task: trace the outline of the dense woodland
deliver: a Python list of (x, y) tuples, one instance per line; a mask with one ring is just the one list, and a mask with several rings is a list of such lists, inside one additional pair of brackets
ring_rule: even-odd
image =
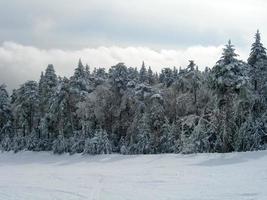
[(126, 66), (122, 63), (113, 66), (107, 71), (103, 68), (90, 69), (88, 65), (84, 65), (79, 61), (73, 75), (69, 78), (57, 76), (53, 65), (49, 65), (41, 75), (39, 81), (27, 81), (9, 95), (4, 84), (0, 86), (0, 149), (4, 151), (12, 151), (17, 152), (22, 150), (39, 151), (52, 151), (59, 154), (64, 153), (106, 154), (114, 152), (125, 154), (184, 153), (248, 151), (266, 149), (267, 143), (267, 62), (266, 50), (261, 43), (260, 33), (257, 32), (247, 62), (240, 61), (230, 40), (224, 49), (221, 57), (211, 69), (207, 67), (204, 71), (200, 71), (194, 61), (189, 61), (188, 66), (178, 69), (174, 67), (162, 69), (161, 73), (156, 73), (143, 62), (140, 69)]

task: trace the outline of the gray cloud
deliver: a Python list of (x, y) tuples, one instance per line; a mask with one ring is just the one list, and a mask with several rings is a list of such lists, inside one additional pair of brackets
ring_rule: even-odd
[(155, 48), (178, 48), (196, 45), (213, 45), (217, 46), (223, 44), (227, 39), (232, 38), (235, 43), (243, 47), (247, 47), (252, 34), (259, 28), (263, 34), (267, 36), (267, 27), (264, 26), (267, 15), (265, 10), (267, 6), (267, 2), (263, 0), (189, 0), (184, 1), (170, 0), (137, 0), (133, 1), (117, 0), (74, 0), (41, 1), (29, 0), (0, 1), (0, 17), (1, 29), (0, 34), (1, 42), (8, 41), (15, 41), (24, 44), (37, 46), (43, 48), (52, 48), (77, 49), (89, 46), (94, 47), (102, 45), (143, 46), (143, 45)]

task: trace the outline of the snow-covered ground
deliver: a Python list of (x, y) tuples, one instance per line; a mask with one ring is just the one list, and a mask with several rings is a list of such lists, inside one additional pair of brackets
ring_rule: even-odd
[(84, 199), (93, 200), (129, 200), (133, 199), (138, 200), (199, 200), (267, 200), (267, 151), (259, 152), (236, 153), (226, 154), (168, 155), (134, 155), (130, 156), (114, 155), (87, 156), (79, 155), (55, 155), (45, 152), (23, 152), (15, 154), (11, 153), (0, 153), (0, 200), (38, 200), (42, 199), (47, 200), (80, 200)]

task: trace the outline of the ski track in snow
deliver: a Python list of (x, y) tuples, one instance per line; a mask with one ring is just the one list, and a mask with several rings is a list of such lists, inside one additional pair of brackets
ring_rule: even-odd
[(131, 155), (127, 156), (114, 154), (93, 156), (75, 155), (70, 156), (66, 154), (58, 156), (47, 152), (20, 152), (16, 154), (9, 152), (0, 153), (0, 200), (88, 200), (186, 200), (267, 200), (267, 151), (254, 152), (221, 154), (204, 154), (182, 155), (169, 154), (149, 155)]

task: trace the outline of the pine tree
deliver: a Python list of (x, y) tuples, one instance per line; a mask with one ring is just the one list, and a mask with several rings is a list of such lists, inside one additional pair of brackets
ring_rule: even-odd
[(78, 79), (82, 77), (85, 77), (85, 68), (82, 63), (81, 59), (79, 59), (78, 64), (78, 66), (75, 70), (74, 76), (73, 77), (74, 79)]
[(259, 150), (263, 149), (262, 142), (262, 138), (266, 135), (266, 131), (267, 131), (264, 125), (264, 122), (259, 120), (260, 119), (254, 120), (252, 116), (249, 116), (244, 123), (243, 123), (238, 131), (237, 136), (234, 142), (236, 152), (237, 151), (246, 151)]
[(227, 65), (233, 63), (234, 63), (238, 60), (235, 58), (239, 55), (235, 53), (235, 51), (234, 47), (231, 43), (231, 40), (229, 40), (228, 43), (223, 50), (222, 56), (220, 60), (216, 63), (223, 65)]
[(88, 138), (85, 142), (84, 153), (87, 154), (93, 154), (91, 155), (98, 154), (109, 154), (112, 152), (111, 145), (110, 140), (109, 142), (108, 136), (106, 131), (102, 129), (97, 129), (95, 133), (93, 138)]
[(70, 81), (66, 78), (64, 78), (59, 84), (59, 85), (56, 92), (53, 96), (53, 102), (50, 107), (50, 111), (48, 116), (47, 119), (49, 121), (48, 130), (48, 140), (49, 138), (53, 139), (57, 138), (57, 136), (61, 134), (62, 135), (66, 138), (70, 137), (73, 133), (74, 129), (73, 114), (71, 108), (72, 110), (72, 103), (70, 97)]
[(56, 140), (54, 140), (52, 150), (53, 148), (53, 152), (56, 154), (61, 154), (65, 152), (66, 152), (66, 144), (67, 146), (64, 136), (60, 134), (60, 136), (59, 134)]
[(166, 68), (162, 69), (159, 79), (161, 83), (163, 83), (166, 87), (170, 87), (174, 81), (175, 80), (174, 78), (173, 71), (169, 68)]
[(248, 63), (250, 66), (250, 76), (254, 91), (261, 92), (267, 79), (266, 77), (267, 73), (267, 61), (266, 50), (262, 43), (261, 44), (261, 39), (259, 31), (257, 31), (257, 32), (255, 35), (255, 41), (252, 45), (252, 46), (249, 58), (248, 59)]
[(141, 116), (140, 120), (138, 122), (137, 128), (137, 132), (134, 140), (134, 144), (131, 145), (130, 150), (131, 148), (131, 153), (138, 154), (147, 154), (151, 153), (151, 130), (149, 126), (149, 122), (147, 114), (143, 113)]
[(86, 67), (83, 66), (81, 59), (79, 59), (78, 64), (78, 65), (75, 69), (74, 75), (70, 77), (70, 81), (64, 83), (64, 87), (66, 91), (62, 91), (66, 97), (66, 99), (64, 103), (65, 105), (64, 112), (68, 112), (68, 118), (67, 122), (68, 128), (68, 135), (71, 135), (73, 131), (82, 131), (83, 124), (81, 123), (84, 121), (77, 116), (79, 105), (85, 101), (88, 94), (93, 91), (94, 86), (91, 81), (91, 77), (88, 66)]
[(255, 41), (252, 45), (250, 55), (248, 59), (248, 64), (252, 66), (253, 66), (257, 63), (256, 62), (262, 59), (267, 59), (266, 53), (266, 49), (261, 42), (261, 38), (259, 30), (257, 30), (257, 33), (255, 35)]
[(15, 122), (15, 128), (24, 136), (29, 135), (32, 131), (38, 127), (38, 107), (39, 103), (38, 92), (38, 84), (34, 81), (28, 81), (19, 88), (16, 92), (16, 97), (17, 98), (13, 99)]
[(202, 77), (200, 71), (198, 71), (198, 67), (193, 60), (190, 60), (185, 72), (184, 73), (181, 77), (184, 80), (181, 80), (185, 83), (182, 83), (188, 85), (186, 86), (190, 91), (193, 95), (193, 105), (195, 110), (195, 114), (198, 114), (198, 110), (197, 106), (198, 100), (198, 91), (199, 91), (202, 84)]
[(38, 88), (39, 86), (39, 106), (41, 114), (41, 117), (44, 117), (45, 113), (47, 113), (52, 99), (51, 99), (56, 89), (58, 82), (57, 76), (55, 73), (54, 66), (51, 64), (49, 64), (46, 69), (45, 72), (45, 74), (42, 73), (40, 79), (39, 84)]
[(119, 144), (120, 143), (119, 147), (120, 145), (120, 154), (127, 155), (129, 153), (126, 142), (124, 137), (121, 137)]
[(137, 68), (129, 67), (128, 70), (128, 77), (129, 81), (131, 81), (135, 83), (139, 82), (138, 81), (139, 76), (139, 72), (138, 72)]
[(214, 88), (217, 95), (218, 107), (220, 111), (220, 118), (222, 122), (221, 126), (221, 136), (223, 143), (223, 151), (225, 152), (234, 150), (233, 141), (237, 130), (237, 126), (233, 118), (234, 113), (234, 109), (233, 104), (235, 100), (237, 100), (239, 94), (240, 94), (244, 91), (248, 81), (247, 72), (248, 66), (244, 63), (236, 59), (237, 55), (230, 40), (224, 49), (223, 48), (223, 53), (221, 58), (214, 67), (211, 72), (213, 77)]
[(94, 136), (94, 138), (88, 138), (85, 140), (85, 144), (83, 154), (89, 154), (93, 155), (98, 154), (97, 149), (97, 140)]
[(12, 150), (16, 153), (18, 152), (26, 149), (26, 137), (22, 135), (18, 135), (15, 137), (14, 138), (12, 142), (12, 145), (11, 150)]
[(123, 94), (123, 91), (127, 89), (126, 88), (128, 81), (128, 72), (127, 67), (123, 64), (125, 63), (119, 63), (115, 66), (111, 67), (110, 72), (109, 70), (111, 80), (116, 92), (120, 93), (118, 94)]
[(6, 130), (3, 130), (7, 128), (7, 125), (11, 125), (12, 115), (10, 100), (8, 93), (6, 89), (6, 85), (0, 85), (0, 140), (1, 142), (1, 138), (5, 135), (3, 135)]
[(174, 133), (172, 129), (172, 127), (167, 119), (165, 119), (165, 121), (161, 128), (160, 145), (160, 150), (158, 150), (162, 153), (173, 153), (175, 150), (175, 138)]
[(153, 72), (150, 66), (149, 67), (147, 73), (148, 84), (152, 85), (153, 84), (155, 83), (155, 79), (153, 73)]
[(58, 86), (58, 78), (55, 72), (53, 64), (49, 64), (45, 70), (45, 74), (41, 73), (41, 76), (39, 81), (38, 90), (39, 106), (38, 104), (39, 114), (39, 124), (37, 132), (37, 136), (40, 140), (38, 144), (38, 148), (40, 148), (40, 150), (45, 150), (50, 149), (48, 143), (49, 133), (48, 126), (49, 128), (48, 120), (52, 115), (50, 108), (53, 103), (54, 99), (53, 98)]
[(151, 139), (152, 139), (153, 147), (154, 150), (157, 151), (159, 147), (160, 134), (161, 128), (165, 121), (165, 112), (163, 104), (163, 97), (159, 94), (153, 94), (151, 98), (151, 104), (149, 116), (151, 126), (153, 135)]
[(196, 70), (196, 66), (194, 60), (189, 60), (189, 64), (186, 69), (187, 73), (188, 72)]
[(248, 79), (247, 75), (248, 71), (248, 66), (243, 62), (236, 59), (237, 55), (230, 40), (229, 41), (225, 48), (223, 49), (223, 53), (221, 58), (214, 67), (211, 72), (213, 76), (214, 86), (221, 94), (225, 93), (228, 91), (236, 91), (240, 90), (243, 86), (247, 84)]
[(84, 93), (90, 92), (91, 88), (90, 87), (90, 79), (89, 81), (88, 76), (90, 77), (88, 73), (89, 73), (88, 68), (86, 71), (86, 69), (82, 63), (81, 59), (79, 59), (78, 64), (78, 65), (75, 69), (74, 74), (70, 79), (71, 93), (74, 93), (72, 94), (76, 96), (74, 97), (78, 99), (76, 100), (81, 100), (78, 98), (81, 98), (81, 95), (85, 95)]
[(146, 83), (147, 81), (147, 70), (144, 62), (143, 60), (142, 64), (139, 74), (139, 79), (140, 83)]
[(14, 134), (14, 130), (12, 124), (12, 112), (11, 108), (10, 99), (5, 85), (0, 85), (0, 150), (5, 150), (7, 151), (11, 150), (11, 138), (13, 138)]

